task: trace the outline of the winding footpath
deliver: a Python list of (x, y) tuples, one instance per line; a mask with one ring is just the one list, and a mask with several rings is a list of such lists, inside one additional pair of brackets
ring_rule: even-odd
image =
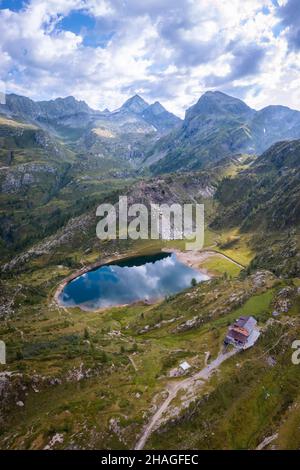
[(139, 450), (143, 449), (148, 439), (153, 431), (158, 427), (161, 422), (161, 418), (169, 406), (172, 401), (177, 395), (180, 390), (185, 390), (189, 389), (197, 380), (201, 380), (205, 381), (208, 380), (213, 372), (218, 369), (221, 364), (232, 356), (239, 352), (239, 350), (235, 349), (225, 353), (221, 352), (216, 359), (200, 371), (196, 373), (192, 376), (175, 383), (169, 383), (167, 387), (168, 396), (159, 407), (148, 423), (145, 427), (142, 434), (137, 442), (135, 446), (135, 450)]

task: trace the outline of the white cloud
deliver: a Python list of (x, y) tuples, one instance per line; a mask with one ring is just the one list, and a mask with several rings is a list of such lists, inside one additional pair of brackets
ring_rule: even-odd
[[(38, 99), (44, 99), (71, 94), (97, 108), (116, 108), (130, 95), (137, 92), (152, 100), (158, 99), (170, 109), (178, 114), (182, 114), (185, 107), (195, 102), (208, 86), (228, 90), (245, 99), (250, 105), (258, 107), (277, 103), (299, 108), (299, 51), (289, 52), (287, 38), (285, 30), (275, 36), (274, 29), (279, 21), (276, 15), (276, 8), (270, 0), (167, 0), (163, 2), (156, 0), (76, 0), (31, 0), (27, 7), (20, 11), (0, 10), (0, 78), (6, 82), (8, 90)], [(95, 19), (95, 37), (111, 33), (104, 46), (86, 45), (84, 32), (76, 33), (61, 28), (61, 20), (75, 11), (89, 15)]]

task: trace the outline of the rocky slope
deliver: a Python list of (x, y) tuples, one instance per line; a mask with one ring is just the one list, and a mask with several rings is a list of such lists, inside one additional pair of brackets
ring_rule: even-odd
[(219, 204), (217, 214), (211, 225), (214, 229), (223, 230), (229, 227), (239, 227), (241, 232), (248, 232), (257, 234), (252, 238), (252, 244), (257, 254), (250, 266), (250, 270), (263, 266), (282, 276), (300, 276), (300, 247), (299, 243), (300, 223), (300, 140), (276, 143), (248, 166), (232, 177), (224, 178), (218, 187), (215, 197)]

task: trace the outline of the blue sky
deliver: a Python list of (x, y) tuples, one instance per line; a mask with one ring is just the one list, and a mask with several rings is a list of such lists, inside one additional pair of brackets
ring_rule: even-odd
[(207, 90), (218, 89), (243, 99), (256, 109), (271, 104), (281, 104), (300, 109), (300, 0), (71, 0), (0, 0), (0, 88), (37, 99), (46, 99), (70, 95), (83, 99), (94, 108), (116, 108), (131, 95), (138, 93), (150, 101), (158, 100), (172, 111), (180, 115)]

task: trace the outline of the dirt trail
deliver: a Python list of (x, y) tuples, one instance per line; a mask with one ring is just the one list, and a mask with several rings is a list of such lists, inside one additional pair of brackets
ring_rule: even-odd
[(210, 252), (208, 253), (214, 254), (220, 257), (222, 257), (226, 259), (236, 265), (242, 269), (246, 268), (245, 267), (245, 266), (241, 264), (232, 258), (223, 253), (221, 253), (215, 250), (210, 250)]
[(138, 369), (134, 360), (130, 355), (129, 358), (129, 359), (133, 367), (136, 372), (138, 371)]
[(213, 371), (217, 370), (220, 365), (226, 360), (238, 352), (239, 351), (235, 349), (225, 353), (221, 352), (216, 359), (200, 371), (196, 373), (192, 376), (175, 383), (169, 383), (167, 387), (168, 396), (160, 406), (144, 429), (142, 434), (135, 446), (135, 450), (139, 450), (143, 449), (149, 437), (154, 430), (159, 426), (162, 417), (165, 412), (172, 401), (177, 395), (180, 390), (187, 390), (193, 385), (195, 381), (200, 380), (208, 380), (211, 375)]
[(278, 438), (278, 433), (276, 433), (264, 439), (256, 448), (256, 450), (262, 450), (272, 442)]

